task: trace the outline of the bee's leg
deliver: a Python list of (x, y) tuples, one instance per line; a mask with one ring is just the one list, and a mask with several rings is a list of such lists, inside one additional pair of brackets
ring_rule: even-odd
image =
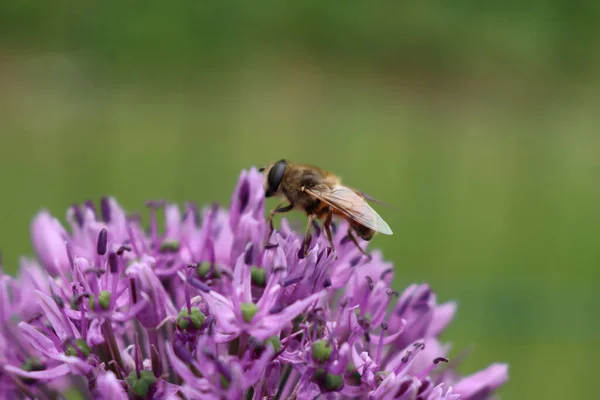
[(291, 203), (283, 208), (282, 206), (284, 202), (281, 202), (276, 208), (271, 211), (270, 210), (269, 216), (267, 220), (269, 224), (269, 233), (267, 238), (265, 242), (265, 246), (267, 245), (274, 231), (273, 220), (275, 214), (288, 212), (292, 210), (295, 206)]
[(350, 239), (356, 246), (361, 252), (364, 255), (370, 260), (371, 260), (371, 256), (367, 254), (363, 248), (362, 248), (358, 242), (357, 238), (353, 234), (351, 229), (348, 229), (348, 231), (347, 235)]
[[(333, 213), (331, 209), (329, 209), (326, 219), (324, 223), (324, 228), (326, 232), (327, 238), (329, 242), (332, 252), (335, 252), (335, 247), (333, 241), (331, 228)], [(335, 257), (337, 260), (337, 254), (336, 252)]]
[(308, 217), (308, 221), (305, 235), (303, 243), (303, 250), (305, 257), (308, 253), (308, 247), (310, 239), (310, 228), (315, 217), (315, 215), (309, 213)]

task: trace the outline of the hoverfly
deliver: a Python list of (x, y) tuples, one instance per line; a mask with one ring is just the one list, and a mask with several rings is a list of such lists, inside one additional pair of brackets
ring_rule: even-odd
[[(315, 220), (323, 220), (323, 224), (332, 252), (334, 249), (331, 227), (333, 215), (348, 221), (350, 226), (347, 233), (350, 240), (366, 255), (356, 238), (353, 231), (362, 239), (368, 241), (377, 233), (392, 235), (392, 231), (388, 225), (374, 209), (368, 204), (367, 200), (378, 202), (361, 192), (343, 185), (340, 178), (334, 174), (312, 165), (289, 163), (283, 159), (259, 169), (265, 176), (265, 197), (283, 197), (282, 202), (270, 212), (268, 219), (270, 226), (270, 230), (266, 243), (269, 241), (274, 229), (272, 220), (276, 214), (288, 212), (295, 209), (303, 211), (308, 215), (308, 221), (303, 246), (304, 254), (307, 255), (310, 236), (310, 227)], [(286, 200), (290, 203), (284, 206)]]

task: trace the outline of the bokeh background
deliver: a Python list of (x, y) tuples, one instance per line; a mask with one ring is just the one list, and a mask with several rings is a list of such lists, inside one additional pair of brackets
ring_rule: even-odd
[(228, 203), (240, 170), (284, 157), (337, 171), (347, 182), (399, 208), (379, 210), (395, 231), (394, 237), (378, 237), (371, 243), (396, 264), (396, 284), (399, 289), (413, 282), (429, 282), (441, 300), (458, 300), (458, 316), (443, 338), (454, 343), (454, 355), (465, 349), (472, 351), (461, 367), (467, 374), (496, 361), (510, 362), (510, 381), (501, 392), (503, 399), (592, 399), (600, 346), (600, 245), (600, 138), (599, 129), (600, 3), (564, 0), (483, 2), (473, 0), (394, 2), (249, 2), (238, 0), (219, 2), (137, 2), (8, 0), (0, 2), (0, 242), (6, 270), (15, 271), (20, 254), (30, 254), (29, 225), (34, 213), (45, 207), (63, 219), (69, 204), (112, 194), (130, 211), (144, 211), (145, 199)]

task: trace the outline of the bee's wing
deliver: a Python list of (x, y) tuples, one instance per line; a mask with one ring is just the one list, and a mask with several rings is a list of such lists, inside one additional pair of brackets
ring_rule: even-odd
[(390, 235), (393, 233), (389, 226), (373, 208), (360, 196), (350, 188), (340, 185), (330, 188), (326, 185), (320, 185), (305, 190), (310, 194), (326, 203), (348, 217), (366, 227), (383, 234)]
[(352, 190), (368, 201), (374, 203), (390, 208), (397, 210), (398, 208), (395, 206), (387, 203), (375, 198), (372, 196), (366, 193), (353, 188), (351, 188)]

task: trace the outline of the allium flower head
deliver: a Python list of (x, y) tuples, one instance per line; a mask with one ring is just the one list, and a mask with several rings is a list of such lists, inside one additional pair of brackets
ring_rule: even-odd
[[(148, 202), (150, 222), (146, 230), (138, 217), (127, 215), (113, 198), (103, 198), (97, 206), (90, 202), (68, 208), (69, 230), (44, 210), (34, 218), (31, 234), (38, 261), (23, 258), (18, 278), (0, 274), (0, 391), (7, 398), (48, 398), (76, 386), (85, 398), (110, 399), (347, 399), (372, 399), (477, 400), (489, 398), (507, 379), (507, 365), (494, 364), (482, 371), (461, 379), (448, 361), (448, 347), (437, 338), (453, 318), (456, 307), (453, 302), (440, 304), (428, 284), (412, 285), (400, 293), (390, 287), (394, 267), (376, 250), (368, 258), (346, 237), (347, 225), (334, 230), (335, 255), (325, 236), (317, 229), (304, 256), (302, 235), (292, 230), (284, 219), (266, 246), (268, 227), (265, 219), (263, 177), (255, 168), (242, 173), (228, 210), (214, 205), (200, 211), (190, 203), (181, 208), (163, 201)], [(162, 208), (165, 213), (164, 230), (158, 231), (157, 213)]]

